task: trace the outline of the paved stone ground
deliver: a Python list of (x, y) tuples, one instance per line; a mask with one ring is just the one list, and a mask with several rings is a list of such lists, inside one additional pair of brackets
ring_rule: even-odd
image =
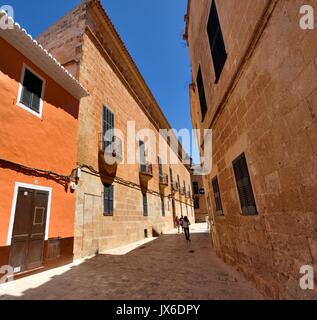
[(247, 281), (238, 273), (219, 259), (212, 249), (209, 234), (203, 233), (201, 225), (191, 228), (196, 233), (192, 235), (192, 241), (188, 244), (182, 235), (174, 234), (165, 235), (151, 242), (140, 243), (138, 248), (125, 254), (125, 250), (119, 249), (111, 255), (107, 254), (101, 255), (60, 268), (45, 272), (6, 284), (0, 286), (0, 299), (42, 299), (73, 300), (80, 299), (89, 300), (93, 299), (102, 300), (137, 300), (141, 299), (148, 300), (182, 300), (249, 299), (263, 299), (251, 283)]

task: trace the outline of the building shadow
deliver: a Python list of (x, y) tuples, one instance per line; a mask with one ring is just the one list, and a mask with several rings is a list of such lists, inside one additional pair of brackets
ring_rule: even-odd
[(228, 274), (228, 281), (219, 280), (219, 274), (223, 277), (224, 272), (223, 267), (212, 250), (210, 234), (192, 234), (192, 240), (189, 244), (182, 235), (163, 235), (159, 240), (148, 243), (123, 256), (113, 255), (99, 255), (85, 261), (80, 265), (72, 266), (70, 270), (62, 274), (54, 276), (35, 288), (26, 290), (18, 297), (13, 292), (0, 296), (0, 300), (197, 300), (209, 300), (225, 298), (246, 299), (261, 298), (257, 291), (245, 282), (241, 282), (241, 288), (236, 288), (236, 278)]

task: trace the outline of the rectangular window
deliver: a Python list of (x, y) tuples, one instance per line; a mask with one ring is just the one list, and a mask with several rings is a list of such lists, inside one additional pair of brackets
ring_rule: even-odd
[(200, 105), (202, 117), (202, 119), (203, 121), (205, 117), (207, 112), (208, 107), (207, 106), (206, 97), (205, 92), (203, 79), (200, 65), (199, 67), (196, 83), (197, 83), (197, 88), (199, 96)]
[(208, 35), (212, 56), (215, 73), (216, 79), (215, 83), (219, 83), (218, 82), (227, 59), (227, 54), (221, 28), (215, 0), (213, 0), (209, 17), (207, 29)]
[(172, 167), (170, 167), (170, 175), (171, 187), (173, 187), (173, 182), (174, 184), (173, 178), (173, 174)]
[(256, 215), (258, 214), (251, 182), (248, 168), (244, 152), (243, 154), (233, 161), (233, 165), (239, 196), (243, 215)]
[(143, 214), (145, 217), (148, 216), (148, 204), (147, 195), (146, 193), (142, 193), (143, 203)]
[(180, 177), (181, 176), (177, 175), (178, 186), (178, 190), (180, 193), (181, 188), (180, 181)]
[(214, 195), (215, 199), (216, 209), (216, 214), (220, 216), (223, 215), (223, 208), (222, 203), (221, 196), (219, 188), (218, 178), (216, 177), (215, 177), (212, 182)]
[(23, 72), (24, 72), (19, 96), (18, 101), (19, 107), (26, 108), (33, 113), (37, 115), (40, 115), (42, 111), (42, 102), (43, 104), (42, 98), (44, 87), (44, 80), (41, 79), (31, 71), (25, 67)]
[(194, 209), (200, 209), (200, 204), (199, 199), (197, 196), (194, 200)]
[(114, 197), (114, 186), (112, 185), (105, 185), (104, 188), (104, 215), (107, 216), (111, 216), (113, 215)]
[[(104, 149), (106, 148), (114, 142), (114, 135), (113, 137), (114, 131), (113, 133), (114, 125), (114, 115), (108, 108), (104, 106), (103, 111), (103, 140), (104, 146), (103, 144)], [(106, 135), (107, 133), (107, 137)]]
[(196, 195), (200, 194), (199, 193), (199, 187), (198, 182), (193, 182), (193, 193)]
[(140, 160), (141, 168), (141, 172), (146, 172), (146, 154), (145, 143), (143, 141), (139, 141), (140, 153)]
[(161, 159), (162, 158), (158, 157), (158, 161), (159, 173), (160, 182), (164, 181), (163, 180), (163, 168), (162, 164)]
[(164, 198), (161, 198), (161, 204), (162, 216), (165, 217), (165, 205)]

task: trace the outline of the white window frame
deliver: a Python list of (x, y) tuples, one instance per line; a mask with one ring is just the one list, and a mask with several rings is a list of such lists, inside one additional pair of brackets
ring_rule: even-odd
[[(44, 95), (46, 84), (46, 80), (36, 72), (30, 67), (24, 63), (23, 63), (21, 76), (16, 104), (19, 107), (29, 112), (39, 118), (42, 119), (43, 107), (43, 103)], [(23, 84), (26, 70), (28, 70), (41, 80), (43, 82), (42, 87), (41, 97), (40, 98), (39, 113), (29, 108), (29, 107), (24, 105), (21, 101), (21, 97), (23, 88)]]
[(12, 237), (15, 218), (16, 209), (18, 193), (19, 188), (25, 188), (35, 190), (46, 191), (50, 194), (48, 196), (47, 213), (46, 219), (45, 236), (45, 240), (48, 240), (49, 228), (50, 217), (51, 207), (52, 192), (52, 188), (48, 187), (45, 187), (37, 185), (33, 185), (24, 183), (16, 182), (15, 185), (13, 199), (11, 209), (10, 223), (9, 224), (7, 240), (7, 246), (11, 246)]

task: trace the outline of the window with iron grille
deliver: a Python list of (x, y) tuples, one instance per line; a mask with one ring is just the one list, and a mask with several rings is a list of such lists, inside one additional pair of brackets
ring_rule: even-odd
[(215, 73), (216, 79), (215, 83), (218, 83), (225, 64), (227, 59), (227, 54), (224, 41), (218, 14), (215, 0), (213, 0), (209, 17), (207, 29), (208, 35), (212, 56)]
[(245, 154), (244, 153), (237, 158), (237, 159), (233, 161), (233, 165), (235, 176), (236, 181), (243, 215), (256, 215), (258, 214), (251, 182)]
[(162, 216), (165, 217), (165, 205), (164, 198), (161, 198), (161, 204)]
[(114, 141), (114, 131), (113, 133), (114, 127), (114, 114), (105, 106), (104, 105), (103, 112), (103, 148), (105, 149), (109, 147)]
[(203, 78), (201, 70), (201, 67), (199, 66), (196, 83), (197, 83), (197, 88), (199, 96), (200, 105), (202, 117), (202, 121), (205, 117), (208, 109), (207, 105), (205, 92)]
[(43, 90), (44, 83), (42, 79), (41, 79), (32, 72), (27, 68), (25, 68), (24, 72), (24, 76), (22, 84), (22, 88), (19, 99), (19, 103), (28, 108), (34, 112), (40, 114), (41, 110), (41, 106)]
[(143, 203), (143, 214), (144, 216), (148, 216), (148, 202), (147, 195), (146, 193), (142, 193)]
[(112, 185), (105, 185), (104, 188), (104, 215), (107, 216), (111, 216), (113, 215), (114, 199), (114, 186)]
[(216, 177), (215, 177), (212, 182), (214, 195), (216, 207), (216, 214), (220, 216), (223, 215), (223, 208), (222, 203), (221, 196), (219, 188), (218, 178)]
[(197, 196), (194, 200), (194, 209), (200, 209), (200, 202), (198, 197)]

